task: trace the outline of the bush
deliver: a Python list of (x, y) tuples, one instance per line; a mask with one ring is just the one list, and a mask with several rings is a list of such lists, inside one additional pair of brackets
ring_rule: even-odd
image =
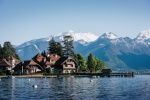
[(7, 74), (5, 73), (0, 73), (1, 76), (5, 76)]

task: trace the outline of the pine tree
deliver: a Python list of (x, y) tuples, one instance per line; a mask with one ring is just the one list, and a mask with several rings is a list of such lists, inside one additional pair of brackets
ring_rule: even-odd
[(3, 49), (0, 43), (0, 59), (3, 59), (3, 54), (2, 56)]
[(71, 36), (64, 36), (64, 39), (63, 44), (64, 42), (63, 51), (63, 56), (67, 57), (68, 56), (72, 56), (72, 58), (74, 54), (73, 47), (74, 49), (73, 44), (73, 37)]
[(0, 48), (0, 59), (7, 58), (11, 56), (12, 56), (20, 60), (21, 60), (17, 53), (16, 52), (15, 48), (12, 46), (10, 42), (5, 42), (2, 49), (1, 45)]
[(45, 51), (40, 54), (44, 57), (46, 57), (47, 56), (45, 50), (43, 50)]
[(49, 42), (48, 52), (51, 54), (56, 54), (56, 43), (53, 37)]
[(56, 42), (56, 54), (60, 56), (62, 56), (62, 45), (58, 42)]
[(62, 45), (60, 43), (55, 41), (53, 37), (49, 42), (48, 52), (51, 54), (56, 54), (60, 56), (62, 56)]

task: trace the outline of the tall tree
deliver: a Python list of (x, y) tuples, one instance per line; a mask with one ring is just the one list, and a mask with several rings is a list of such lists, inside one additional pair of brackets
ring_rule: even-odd
[(56, 42), (56, 51), (57, 55), (62, 56), (62, 45), (58, 42)]
[(0, 43), (0, 59), (3, 59), (3, 53), (2, 55), (3, 49), (1, 45)]
[(87, 65), (90, 72), (91, 73), (95, 72), (95, 67), (97, 63), (93, 54), (90, 53), (88, 57)]
[(16, 52), (15, 48), (12, 46), (10, 42), (5, 42), (2, 49), (2, 47), (0, 47), (0, 58), (2, 59), (3, 58), (7, 58), (11, 56), (12, 56), (20, 60), (21, 60), (17, 53)]
[(106, 68), (106, 64), (101, 60), (100, 60), (92, 54), (90, 53), (88, 57), (87, 65), (89, 70), (91, 73), (96, 72), (99, 70), (100, 71), (105, 68)]
[(96, 62), (95, 71), (99, 71), (98, 70), (100, 71), (105, 68), (106, 68), (106, 64), (101, 60), (99, 60), (96, 56), (95, 58)]
[(45, 50), (40, 54), (44, 57), (46, 57), (47, 56)]
[(62, 45), (60, 43), (55, 41), (53, 37), (49, 42), (48, 52), (51, 54), (56, 54), (60, 56), (62, 56)]
[(56, 54), (56, 42), (53, 37), (52, 38), (49, 42), (48, 51), (50, 54)]
[(63, 41), (64, 44), (63, 49), (63, 56), (67, 56), (66, 57), (68, 56), (72, 56), (72, 58), (74, 54), (73, 47), (74, 49), (73, 44), (73, 37), (71, 36), (64, 36)]
[(99, 60), (99, 64), (100, 70), (101, 72), (101, 70), (106, 68), (106, 63), (101, 60)]
[(74, 55), (74, 58), (77, 63), (78, 67), (78, 71), (87, 71), (87, 66), (85, 58), (80, 54), (78, 53)]

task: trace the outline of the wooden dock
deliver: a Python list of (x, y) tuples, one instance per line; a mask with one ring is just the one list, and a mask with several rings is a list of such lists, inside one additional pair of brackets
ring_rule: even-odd
[(109, 75), (112, 77), (134, 77), (134, 73), (132, 72), (130, 73), (110, 73)]
[(134, 77), (134, 75), (135, 77), (134, 72), (123, 72), (125, 73), (117, 72), (112, 72), (110, 73), (77, 73), (74, 75), (80, 75), (93, 76), (107, 77)]

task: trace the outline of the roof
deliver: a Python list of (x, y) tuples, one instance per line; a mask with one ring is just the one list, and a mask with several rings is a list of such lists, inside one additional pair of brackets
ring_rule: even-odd
[(6, 59), (2, 59), (0, 62), (0, 66), (11, 66), (11, 65)]
[(59, 55), (55, 54), (50, 54), (49, 57), (52, 61), (53, 60), (57, 61), (60, 57)]
[(70, 57), (62, 57), (56, 61), (56, 65), (60, 65), (64, 63), (62, 62), (64, 62), (68, 59), (72, 59), (75, 63), (76, 64), (75, 60)]
[(27, 60), (29, 61), (24, 61), (23, 65), (40, 65), (38, 64), (32, 60)]
[(11, 65), (12, 62), (10, 61), (15, 60), (14, 64), (17, 65), (20, 61), (14, 57), (12, 56), (10, 56), (10, 57), (2, 59), (0, 62), (0, 66), (11, 66)]
[(28, 68), (26, 67), (30, 65), (33, 66), (38, 66), (39, 69), (43, 69), (41, 66), (32, 60), (26, 60), (28, 61), (21, 62), (14, 67), (14, 70), (19, 69), (21, 69), (23, 65), (23, 68)]
[(57, 60), (55, 64), (58, 65), (60, 65), (68, 59), (68, 57), (61, 57), (61, 58)]
[(52, 64), (48, 61), (47, 60), (45, 64), (47, 65), (51, 65)]
[(44, 57), (39, 53), (32, 58), (35, 62), (36, 61), (40, 62), (46, 57)]
[[(50, 61), (50, 65), (54, 65), (56, 61), (60, 58), (60, 56), (56, 54), (49, 54), (47, 58), (48, 61)], [(52, 61), (53, 61), (53, 62), (52, 63)]]

